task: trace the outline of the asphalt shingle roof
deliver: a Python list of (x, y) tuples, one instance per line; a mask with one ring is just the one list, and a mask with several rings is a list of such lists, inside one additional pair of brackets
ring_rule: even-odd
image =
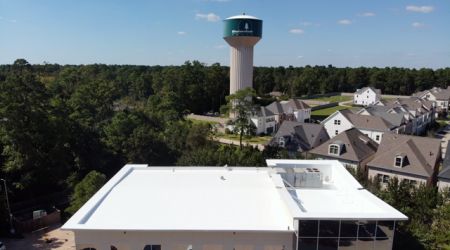
[[(356, 128), (352, 128), (341, 133), (334, 137), (312, 150), (309, 152), (311, 153), (328, 157), (334, 157), (332, 158), (347, 160), (355, 162), (359, 162), (375, 154), (378, 146), (375, 142), (357, 129)], [(336, 144), (336, 143), (345, 145), (345, 150), (342, 154), (338, 156), (329, 154), (329, 145), (332, 144)]]
[[(440, 140), (438, 139), (424, 137), (405, 135), (390, 133), (385, 133), (382, 139), (377, 152), (374, 157), (367, 165), (370, 167), (375, 167), (388, 170), (394, 170), (398, 172), (408, 173), (425, 177), (431, 177), (434, 171), (434, 168), (440, 159)], [(400, 168), (394, 166), (395, 157), (399, 155), (403, 155), (407, 158), (404, 166)]]
[(328, 135), (325, 129), (322, 124), (306, 123), (290, 121), (284, 121), (281, 125), (277, 132), (271, 140), (270, 144), (275, 144), (279, 137), (291, 136), (295, 137), (296, 142), (300, 148), (296, 149), (302, 152), (310, 150), (311, 148), (315, 147), (329, 139)]

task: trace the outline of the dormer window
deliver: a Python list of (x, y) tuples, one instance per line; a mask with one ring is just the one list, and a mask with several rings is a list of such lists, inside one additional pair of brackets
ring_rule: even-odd
[(339, 155), (339, 146), (334, 144), (333, 144), (329, 146), (329, 154), (338, 155)]
[(394, 166), (397, 167), (401, 168), (402, 166), (403, 168), (404, 159), (405, 157), (401, 155), (397, 155), (395, 158)]

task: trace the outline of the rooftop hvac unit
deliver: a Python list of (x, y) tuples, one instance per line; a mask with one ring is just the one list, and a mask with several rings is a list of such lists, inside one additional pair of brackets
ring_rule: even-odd
[(322, 173), (316, 168), (308, 168), (304, 169), (295, 169), (295, 182), (294, 186), (296, 187), (311, 188), (321, 188), (322, 186)]

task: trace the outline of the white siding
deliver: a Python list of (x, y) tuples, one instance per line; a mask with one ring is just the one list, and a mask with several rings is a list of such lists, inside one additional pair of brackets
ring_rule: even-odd
[[(328, 118), (327, 119), (323, 124), (330, 138), (332, 138), (336, 136), (336, 132), (337, 130), (338, 134), (349, 129), (353, 127), (353, 126), (347, 119), (346, 117), (339, 112), (337, 112), (332, 116)], [(339, 121), (340, 122), (335, 122), (335, 121)]]
[[(417, 185), (424, 184), (428, 183), (426, 182), (428, 181), (424, 178), (418, 178), (405, 175), (398, 174), (394, 173), (387, 172), (380, 170), (376, 170), (369, 168), (368, 175), (368, 177), (373, 179), (374, 180), (377, 178), (378, 174), (387, 175), (391, 179), (395, 177), (400, 181), (404, 180), (404, 179), (416, 181)], [(383, 187), (383, 183), (381, 183), (382, 185)], [(394, 159), (393, 162), (394, 164)]]
[(450, 188), (450, 181), (439, 180), (437, 183), (437, 185), (439, 189), (439, 190), (443, 190), (449, 188)]
[(367, 88), (364, 92), (360, 93), (355, 92), (353, 100), (354, 102), (354, 104), (366, 106), (374, 104), (380, 100), (380, 96), (374, 91), (371, 88)]
[(366, 135), (377, 143), (379, 144), (381, 141), (382, 137), (384, 133), (384, 132), (368, 130), (360, 129), (358, 129), (360, 132)]

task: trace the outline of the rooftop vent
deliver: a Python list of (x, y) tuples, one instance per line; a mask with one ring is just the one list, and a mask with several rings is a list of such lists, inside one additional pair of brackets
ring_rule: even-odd
[(321, 172), (316, 168), (308, 168), (304, 169), (294, 169), (294, 187), (309, 188), (321, 188), (323, 183), (322, 176), (323, 176)]

